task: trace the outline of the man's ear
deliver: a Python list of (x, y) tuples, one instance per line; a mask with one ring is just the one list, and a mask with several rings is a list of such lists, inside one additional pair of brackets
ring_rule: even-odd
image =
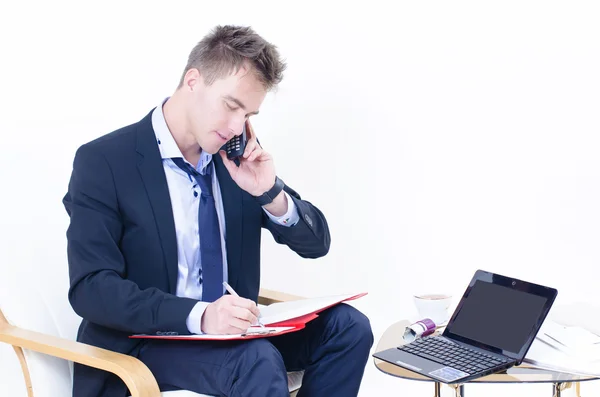
[(194, 68), (190, 68), (186, 73), (184, 77), (184, 85), (188, 90), (193, 91), (198, 89), (203, 82), (203, 78), (198, 69)]

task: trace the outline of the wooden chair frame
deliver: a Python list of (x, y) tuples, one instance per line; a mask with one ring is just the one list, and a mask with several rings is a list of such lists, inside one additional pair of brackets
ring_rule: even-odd
[[(0, 341), (12, 345), (16, 353), (20, 363), (25, 381), (28, 397), (34, 397), (30, 374), (22, 349), (27, 349), (89, 366), (111, 372), (120, 377), (128, 387), (132, 397), (160, 397), (159, 387), (153, 375), (144, 363), (134, 357), (66, 339), (24, 329), (10, 325), (0, 309)], [(258, 304), (268, 305), (273, 303), (301, 299), (301, 297), (267, 289), (260, 289)], [(290, 395), (295, 397), (296, 390)]]

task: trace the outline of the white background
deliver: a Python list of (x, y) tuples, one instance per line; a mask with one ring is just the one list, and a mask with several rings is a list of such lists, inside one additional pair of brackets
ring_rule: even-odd
[[(369, 295), (354, 304), (370, 317), (376, 341), (392, 322), (415, 315), (410, 296), (417, 291), (461, 293), (475, 270), (480, 268), (556, 287), (559, 291), (558, 303), (598, 300), (600, 219), (600, 23), (600, 9), (594, 2), (520, 1), (497, 2), (367, 1), (352, 5), (345, 2), (218, 1), (120, 2), (5, 2), (0, 11), (0, 81), (1, 263), (5, 274), (28, 274), (16, 282), (26, 286), (66, 285), (65, 256), (65, 232), (69, 221), (60, 201), (66, 191), (75, 149), (87, 141), (142, 118), (176, 87), (190, 50), (215, 24), (248, 24), (278, 46), (289, 65), (279, 91), (268, 96), (253, 124), (264, 147), (274, 155), (279, 176), (325, 213), (333, 235), (330, 255), (318, 260), (304, 260), (264, 235), (263, 286), (309, 296), (368, 290)], [(391, 395), (433, 395), (430, 385), (391, 378), (378, 372), (369, 359), (360, 396)], [(469, 396), (550, 396), (550, 385), (471, 385), (467, 389)], [(26, 396), (12, 349), (0, 346), (1, 396)], [(599, 393), (600, 385), (585, 384), (583, 394)]]

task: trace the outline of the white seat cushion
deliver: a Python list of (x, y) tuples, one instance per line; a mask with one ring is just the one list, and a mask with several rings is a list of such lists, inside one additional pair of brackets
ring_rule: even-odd
[(294, 372), (289, 372), (287, 373), (288, 377), (288, 385), (289, 391), (290, 393), (297, 390), (301, 388), (304, 371), (296, 371)]

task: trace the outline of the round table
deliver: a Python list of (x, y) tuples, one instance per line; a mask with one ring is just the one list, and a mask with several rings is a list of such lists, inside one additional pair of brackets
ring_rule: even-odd
[[(599, 379), (595, 377), (583, 376), (529, 367), (526, 362), (521, 365), (509, 369), (504, 372), (490, 375), (466, 382), (469, 383), (548, 383), (553, 385), (553, 397), (560, 397), (562, 391), (575, 385), (576, 393), (578, 397), (580, 397), (580, 382)], [(434, 383), (435, 397), (440, 397), (441, 383), (419, 374), (376, 358), (374, 358), (374, 364), (381, 371), (389, 375), (410, 380), (430, 382)], [(375, 351), (377, 352), (405, 344), (403, 338), (404, 330), (411, 323), (407, 320), (403, 320), (391, 325), (384, 333), (378, 343)], [(454, 389), (456, 397), (464, 397), (464, 384), (453, 384), (448, 386)]]

